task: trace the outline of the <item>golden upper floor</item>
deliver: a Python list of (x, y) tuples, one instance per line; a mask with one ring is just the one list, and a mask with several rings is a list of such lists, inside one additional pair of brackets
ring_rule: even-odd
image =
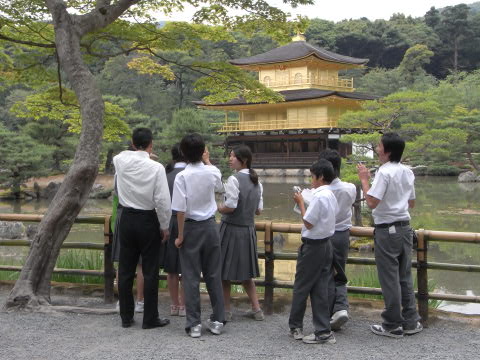
[(315, 88), (316, 89), (350, 92), (354, 91), (353, 78), (343, 78), (339, 77), (339, 71), (363, 66), (369, 60), (350, 57), (334, 53), (324, 49), (316, 47), (306, 42), (304, 37), (298, 36), (289, 44), (252, 57), (231, 60), (230, 63), (249, 70), (258, 72), (259, 80), (264, 85), (277, 91)]

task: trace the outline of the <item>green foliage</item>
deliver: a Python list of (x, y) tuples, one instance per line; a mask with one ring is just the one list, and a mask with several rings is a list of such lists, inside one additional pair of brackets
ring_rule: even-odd
[[(99, 251), (72, 249), (62, 251), (57, 260), (56, 268), (67, 269), (96, 270), (103, 271), (103, 252)], [(99, 276), (71, 275), (56, 274), (52, 274), (52, 281), (63, 282), (89, 284), (95, 283), (96, 284), (100, 284), (104, 282), (103, 277)]]
[(163, 163), (170, 161), (170, 149), (175, 143), (180, 142), (185, 135), (192, 133), (199, 133), (204, 139), (209, 150), (212, 163), (218, 167), (224, 174), (229, 172), (227, 163), (227, 159), (223, 147), (223, 138), (216, 133), (217, 128), (214, 124), (215, 120), (209, 115), (214, 115), (207, 111), (192, 109), (182, 109), (174, 112), (172, 123), (167, 126), (161, 134), (161, 145), (164, 151), (160, 153), (160, 161)]
[[(45, 91), (36, 93), (27, 97), (23, 102), (18, 102), (12, 106), (11, 110), (17, 117), (35, 120), (45, 119), (49, 119), (54, 122), (57, 121), (67, 124), (69, 132), (79, 134), (81, 130), (81, 120), (80, 111), (74, 92), (67, 89), (62, 89), (62, 94), (60, 99), (57, 88), (51, 88)], [(105, 121), (103, 138), (109, 141), (118, 141), (122, 135), (128, 134), (130, 130), (128, 126), (123, 119), (125, 116), (125, 110), (119, 106), (105, 101)]]
[(0, 124), (0, 160), (0, 184), (4, 187), (10, 188), (13, 194), (19, 195), (22, 183), (31, 177), (45, 174), (50, 165), (49, 163), (51, 158), (52, 148), (43, 144), (38, 143), (27, 135), (23, 134), (17, 134), (8, 130)]

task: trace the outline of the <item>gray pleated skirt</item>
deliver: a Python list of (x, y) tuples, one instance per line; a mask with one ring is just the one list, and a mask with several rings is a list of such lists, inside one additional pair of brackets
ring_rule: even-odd
[(257, 250), (257, 241), (256, 232), (254, 226), (240, 226), (227, 223), (222, 221), (220, 227), (220, 232), (222, 259), (222, 280), (236, 280), (241, 281), (251, 279), (259, 276), (259, 270)]
[(179, 256), (179, 249), (175, 245), (175, 240), (178, 236), (178, 227), (177, 216), (173, 213), (170, 222), (169, 231), (170, 235), (168, 240), (165, 244), (165, 249), (164, 270), (166, 273), (175, 274), (181, 274), (181, 268)]

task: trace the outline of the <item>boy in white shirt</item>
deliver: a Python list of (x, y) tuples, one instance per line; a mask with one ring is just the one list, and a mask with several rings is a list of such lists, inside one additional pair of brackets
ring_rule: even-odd
[(345, 270), (348, 254), (350, 242), (350, 229), (352, 225), (352, 207), (356, 198), (356, 189), (355, 185), (340, 180), (341, 156), (336, 150), (328, 149), (321, 152), (319, 156), (320, 159), (325, 159), (332, 163), (335, 173), (335, 179), (330, 183), (330, 188), (337, 200), (339, 210), (336, 217), (335, 232), (331, 239), (333, 250), (333, 267), (329, 284), (329, 298), (332, 316), (330, 323), (332, 330), (337, 331), (349, 320), (348, 312), (349, 306), (347, 294), (347, 280)]
[[(335, 343), (336, 341), (330, 327), (330, 308), (328, 298), (328, 285), (332, 264), (332, 249), (330, 238), (335, 233), (335, 217), (338, 210), (337, 200), (328, 185), (336, 177), (332, 165), (329, 161), (323, 159), (314, 163), (310, 169), (314, 191), (314, 197), (306, 211), (301, 193), (294, 194), (294, 200), (299, 206), (303, 220), (302, 235), (302, 244), (299, 249), (298, 254), (291, 311), (289, 319), (290, 335), (297, 340), (303, 339), (304, 343), (312, 344), (325, 343)], [(308, 296), (310, 296), (313, 317), (314, 333), (303, 337), (303, 320)]]
[(386, 133), (382, 137), (376, 149), (381, 165), (370, 188), (369, 182), (370, 174), (365, 165), (359, 164), (357, 167), (367, 205), (371, 208), (375, 224), (374, 240), (375, 244), (375, 257), (378, 275), (381, 286), (385, 304), (385, 309), (382, 313), (383, 323), (379, 325), (371, 325), (371, 331), (378, 335), (399, 338), (420, 332), (423, 328), (416, 307), (411, 270), (411, 257), (413, 237), (413, 231), (410, 226), (410, 217), (408, 209), (415, 206), (414, 173), (400, 162), (405, 146), (404, 140), (397, 133)]
[(172, 210), (177, 210), (178, 236), (174, 244), (180, 249), (179, 253), (182, 272), (182, 283), (184, 288), (186, 312), (186, 331), (192, 338), (200, 337), (202, 328), (201, 319), (201, 307), (199, 286), (201, 272), (203, 274), (209, 295), (213, 311), (211, 319), (207, 320), (207, 326), (211, 333), (218, 335), (222, 332), (225, 314), (221, 277), (221, 248), (218, 228), (214, 217), (217, 210), (217, 205), (215, 199), (215, 193), (223, 190), (220, 170), (210, 163), (209, 154), (205, 149), (205, 143), (200, 135), (195, 133), (184, 136), (180, 144), (180, 148), (183, 155), (188, 164), (183, 171), (177, 174), (174, 184), (172, 200)]

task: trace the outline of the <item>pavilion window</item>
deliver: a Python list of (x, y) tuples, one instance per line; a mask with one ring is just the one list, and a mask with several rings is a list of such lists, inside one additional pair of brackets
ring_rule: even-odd
[(302, 74), (300, 73), (296, 73), (294, 76), (294, 84), (301, 84), (302, 82)]

